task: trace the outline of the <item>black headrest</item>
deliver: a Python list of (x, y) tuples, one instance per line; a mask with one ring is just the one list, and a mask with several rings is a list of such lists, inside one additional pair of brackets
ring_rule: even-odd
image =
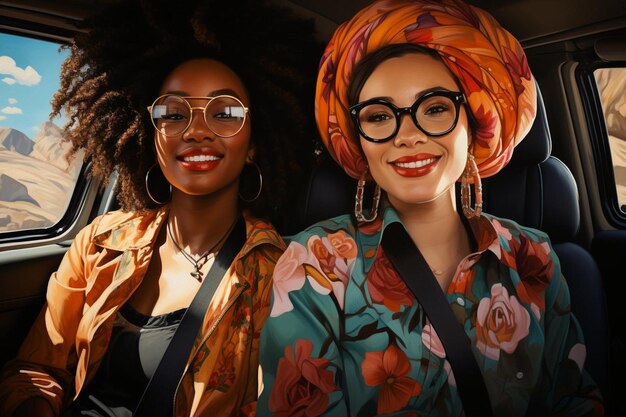
[(578, 230), (580, 222), (578, 195), (575, 179), (566, 165), (556, 157), (551, 156), (551, 137), (542, 96), (538, 88), (538, 106), (536, 118), (528, 134), (514, 150), (510, 163), (503, 169), (492, 177), (483, 179), (483, 196), (484, 210), (490, 214), (511, 219), (523, 225), (541, 230), (547, 233), (554, 242), (561, 242), (571, 240)]
[(537, 101), (538, 101), (536, 118), (530, 130), (521, 142), (515, 148), (513, 152), (513, 156), (509, 164), (515, 166), (527, 166), (539, 164), (547, 159), (551, 153), (552, 147), (551, 137), (548, 125), (547, 118), (542, 95), (537, 85)]
[(357, 182), (346, 174), (342, 169), (327, 153), (323, 153), (318, 159), (311, 171), (308, 182), (303, 185), (302, 191), (296, 203), (296, 213), (293, 230), (289, 234), (295, 233), (319, 221), (343, 214), (350, 213), (353, 208)]

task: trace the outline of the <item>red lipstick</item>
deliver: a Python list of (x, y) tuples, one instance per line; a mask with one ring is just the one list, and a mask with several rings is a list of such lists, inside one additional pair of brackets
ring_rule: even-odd
[(220, 153), (210, 148), (193, 148), (182, 152), (176, 157), (183, 168), (195, 171), (205, 171), (214, 169), (223, 159), (223, 154)]
[(441, 156), (428, 153), (420, 153), (420, 154), (405, 156), (401, 157), (389, 162), (393, 169), (400, 175), (406, 177), (418, 177), (426, 175), (435, 169)]

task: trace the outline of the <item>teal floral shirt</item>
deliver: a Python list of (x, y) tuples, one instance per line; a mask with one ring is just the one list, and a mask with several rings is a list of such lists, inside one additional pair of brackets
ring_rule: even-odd
[[(263, 384), (256, 415), (285, 417), (304, 416), (464, 416), (462, 405), (451, 368), (441, 342), (419, 304), (393, 267), (379, 244), (387, 225), (401, 220), (390, 206), (374, 223), (355, 225), (350, 216), (345, 215), (321, 222), (292, 237), (274, 272), (271, 312), (261, 334), (261, 361)], [(598, 389), (583, 369), (586, 352), (580, 327), (571, 313), (568, 289), (548, 237), (540, 231), (520, 226), (514, 222), (484, 214), (468, 222), (478, 249), (460, 261), (446, 295), (450, 306), (472, 342), (473, 353), (482, 372), (495, 415), (509, 417), (524, 416), (531, 397), (539, 400), (550, 415), (571, 416), (602, 416), (604, 407)]]

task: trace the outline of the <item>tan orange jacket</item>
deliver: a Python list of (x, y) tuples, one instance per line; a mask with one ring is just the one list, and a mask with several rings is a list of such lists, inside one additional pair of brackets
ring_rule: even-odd
[[(150, 263), (154, 242), (169, 210), (165, 207), (145, 214), (113, 212), (98, 217), (77, 235), (56, 272), (51, 276), (47, 291), (47, 302), (15, 358), (4, 367), (0, 376), (0, 416), (8, 416), (24, 400), (33, 396), (41, 396), (49, 400), (58, 415), (66, 408), (94, 376), (107, 348), (116, 313), (140, 284)], [(174, 416), (233, 416), (253, 414), (258, 390), (258, 338), (261, 327), (269, 312), (272, 273), (277, 260), (284, 249), (284, 242), (271, 225), (246, 214), (247, 240), (217, 289), (206, 313), (201, 330), (192, 350), (184, 376), (177, 390), (174, 407)]]

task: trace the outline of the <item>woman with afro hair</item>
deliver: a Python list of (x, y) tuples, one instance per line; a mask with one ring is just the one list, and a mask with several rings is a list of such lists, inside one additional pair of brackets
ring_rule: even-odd
[(218, 283), (200, 325), (170, 408), (175, 416), (230, 416), (254, 413), (258, 389), (258, 336), (269, 311), (273, 266), (285, 247), (280, 235), (290, 227), (290, 205), (313, 154), (313, 100), (315, 72), (321, 48), (314, 39), (313, 21), (298, 18), (285, 9), (257, 0), (232, 2), (180, 0), (175, 5), (161, 0), (124, 0), (110, 6), (89, 18), (68, 47), (71, 53), (62, 67), (61, 87), (53, 99), (53, 115), (66, 115), (65, 133), (75, 152), (84, 151), (93, 177), (105, 183), (116, 174), (119, 209), (98, 217), (78, 234), (47, 287), (47, 302), (15, 358), (4, 367), (0, 376), (0, 416), (131, 416), (168, 345), (225, 241), (239, 229), (245, 242)]

